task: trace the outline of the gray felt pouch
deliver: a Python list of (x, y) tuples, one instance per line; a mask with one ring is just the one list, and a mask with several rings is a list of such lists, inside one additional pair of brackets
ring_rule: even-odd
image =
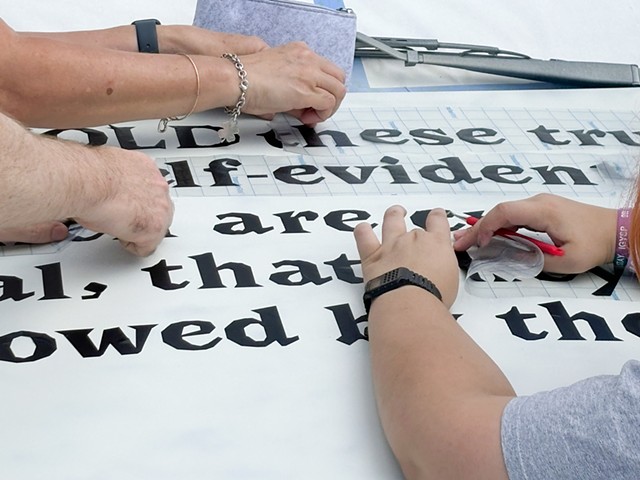
[(258, 36), (272, 47), (293, 41), (303, 41), (317, 53), (329, 59), (344, 70), (348, 82), (353, 66), (356, 30), (356, 16), (350, 9), (336, 9), (290, 0), (198, 0), (193, 25), (215, 31)]

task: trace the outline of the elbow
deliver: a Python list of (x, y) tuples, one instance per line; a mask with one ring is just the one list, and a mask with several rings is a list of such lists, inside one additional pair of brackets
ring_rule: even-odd
[[(402, 471), (403, 477), (407, 480), (430, 480), (432, 479), (445, 480), (450, 477), (444, 476), (444, 472), (440, 471), (434, 462), (429, 461), (429, 455), (425, 455), (424, 450), (419, 448), (412, 448), (411, 451), (407, 451), (402, 453), (393, 451)], [(458, 478), (457, 480), (462, 480)]]
[(0, 112), (28, 127), (37, 127), (40, 122), (38, 116), (42, 109), (38, 107), (37, 95), (28, 91), (26, 83), (17, 78), (14, 79), (8, 78), (0, 80)]
[(24, 96), (12, 89), (6, 88), (4, 85), (0, 84), (0, 112), (26, 126), (33, 126), (33, 122), (31, 120), (32, 115), (28, 106), (29, 102)]
[(20, 55), (17, 51), (18, 45), (18, 34), (0, 19), (0, 44), (4, 46), (0, 52), (0, 63), (5, 67), (5, 74), (0, 76), (0, 111), (6, 115), (23, 123), (25, 114), (23, 113), (25, 102), (25, 97), (14, 87), (18, 83), (11, 72), (15, 72), (15, 68), (11, 68), (15, 60)]
[(440, 453), (438, 458), (423, 449), (418, 448), (412, 449), (414, 451), (403, 454), (394, 454), (397, 460), (403, 473), (403, 477), (407, 480), (477, 480), (490, 478), (479, 468), (474, 471), (467, 466), (461, 466), (460, 464), (471, 464), (473, 461), (472, 456), (465, 455), (464, 451), (464, 447), (459, 449), (451, 446), (444, 453), (441, 446), (439, 449)]
[(416, 459), (408, 458), (409, 457), (402, 458), (396, 455), (396, 457), (400, 465), (403, 475), (406, 480), (426, 480), (432, 478), (436, 478), (432, 476), (430, 471), (426, 468)]
[(414, 417), (412, 422), (404, 422), (404, 426), (397, 425), (388, 430), (387, 436), (404, 475), (409, 480), (425, 480), (429, 479), (448, 480), (508, 480), (502, 453), (500, 430), (501, 418), (504, 407), (511, 397), (507, 396), (488, 396), (481, 398), (475, 397), (469, 401), (465, 401), (454, 407), (450, 405), (436, 416)]
[(47, 123), (47, 117), (42, 115), (44, 110), (38, 106), (38, 102), (32, 97), (15, 89), (6, 89), (0, 86), (0, 112), (16, 121), (25, 127), (38, 128), (51, 127)]

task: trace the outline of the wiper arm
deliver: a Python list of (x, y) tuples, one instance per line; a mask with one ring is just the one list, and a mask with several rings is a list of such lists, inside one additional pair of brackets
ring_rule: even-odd
[[(355, 57), (393, 58), (403, 61), (407, 67), (421, 64), (436, 65), (504, 76), (583, 87), (640, 87), (640, 71), (637, 65), (608, 63), (534, 59), (526, 55), (504, 50), (494, 47), (440, 42), (434, 39), (413, 39), (370, 37), (359, 32), (356, 36)], [(443, 52), (442, 49), (461, 50), (460, 52)]]

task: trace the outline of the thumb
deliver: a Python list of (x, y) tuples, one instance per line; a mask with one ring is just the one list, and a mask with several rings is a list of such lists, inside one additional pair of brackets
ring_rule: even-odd
[(47, 222), (31, 225), (27, 227), (11, 228), (0, 229), (0, 242), (17, 242), (39, 244), (55, 242), (63, 240), (68, 236), (68, 228), (63, 223), (55, 221), (56, 222)]

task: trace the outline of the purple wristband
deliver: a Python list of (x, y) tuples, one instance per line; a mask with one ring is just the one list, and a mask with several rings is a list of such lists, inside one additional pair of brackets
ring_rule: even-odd
[(630, 223), (631, 209), (627, 208), (619, 208), (617, 212), (616, 243), (614, 261), (614, 268), (618, 270), (624, 270), (629, 258), (629, 239)]

